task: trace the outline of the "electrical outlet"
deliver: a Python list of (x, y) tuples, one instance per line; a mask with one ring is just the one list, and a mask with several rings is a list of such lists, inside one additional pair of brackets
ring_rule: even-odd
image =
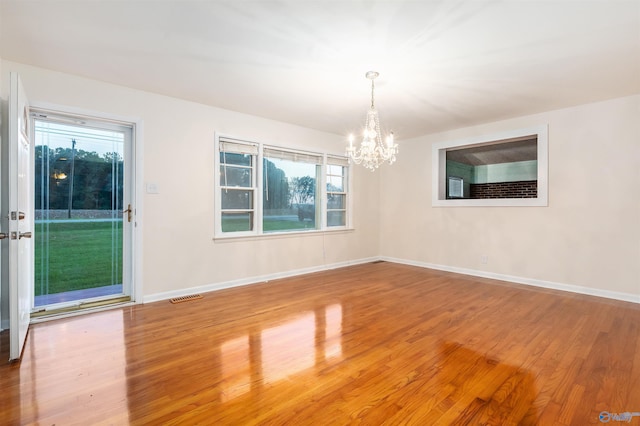
[(486, 255), (482, 255), (481, 254), (480, 259), (481, 264), (487, 264), (488, 262), (488, 256)]

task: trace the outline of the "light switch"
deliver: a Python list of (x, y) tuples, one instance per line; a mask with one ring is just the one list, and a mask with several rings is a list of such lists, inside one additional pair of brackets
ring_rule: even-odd
[(150, 183), (146, 183), (146, 192), (149, 194), (159, 194), (159, 188), (157, 183), (156, 183), (148, 182)]

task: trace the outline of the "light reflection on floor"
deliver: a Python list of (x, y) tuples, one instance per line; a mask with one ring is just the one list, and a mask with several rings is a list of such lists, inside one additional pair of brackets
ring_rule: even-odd
[(249, 353), (249, 336), (245, 335), (238, 338), (232, 339), (227, 341), (221, 345), (221, 372), (223, 377), (222, 392), (221, 398), (222, 402), (226, 402), (246, 393), (250, 390), (250, 383), (251, 377)]
[(253, 335), (248, 334), (227, 340), (220, 345), (222, 385), (221, 383), (221, 402), (228, 402), (251, 391), (253, 388), (271, 385), (314, 367), (317, 362), (339, 362), (342, 357), (342, 308), (340, 304), (333, 304), (313, 311), (309, 311), (286, 321), (279, 325), (266, 328)]
[[(40, 328), (31, 330), (23, 358), (21, 362), (21, 387), (29, 390), (22, 393), (20, 404), (23, 418), (34, 416), (43, 420), (43, 424), (54, 424), (39, 413), (39, 401), (56, 401), (65, 410), (54, 415), (64, 417), (65, 413), (71, 413), (80, 406), (89, 413), (95, 413), (86, 417), (86, 424), (94, 424), (101, 422), (108, 424), (129, 424), (128, 398), (125, 368), (127, 364), (122, 311), (117, 310), (95, 313), (91, 323), (69, 321), (48, 329), (40, 337)], [(88, 361), (82, 354), (81, 348), (88, 345), (93, 349), (102, 348), (105, 355)], [(36, 362), (34, 355), (37, 351), (36, 342), (38, 347), (48, 348), (48, 362)], [(76, 393), (67, 395), (59, 389), (71, 386)], [(78, 357), (60, 356), (67, 351), (78, 353)], [(83, 333), (84, 339), (79, 342), (74, 336)], [(56, 384), (56, 386), (39, 385), (39, 381)], [(44, 351), (40, 351), (38, 356), (42, 359)], [(102, 404), (108, 405), (109, 409), (105, 411)]]
[(332, 304), (334, 305), (327, 306), (325, 310), (325, 356), (327, 360), (331, 358), (342, 358), (342, 306), (339, 304)]

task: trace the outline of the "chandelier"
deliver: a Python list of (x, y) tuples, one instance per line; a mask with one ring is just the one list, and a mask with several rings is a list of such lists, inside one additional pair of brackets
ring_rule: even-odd
[(390, 164), (395, 163), (398, 147), (394, 140), (392, 131), (386, 138), (383, 145), (380, 127), (378, 113), (375, 107), (374, 100), (374, 79), (380, 75), (375, 71), (370, 71), (366, 73), (366, 78), (371, 80), (371, 103), (369, 111), (367, 113), (362, 142), (358, 148), (353, 145), (354, 139), (353, 134), (349, 135), (349, 145), (346, 151), (348, 158), (356, 164), (362, 164), (367, 168), (373, 171), (386, 161)]

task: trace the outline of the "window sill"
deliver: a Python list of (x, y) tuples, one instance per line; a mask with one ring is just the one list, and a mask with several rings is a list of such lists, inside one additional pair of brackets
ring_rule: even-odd
[(216, 243), (222, 243), (226, 242), (259, 240), (270, 239), (291, 238), (293, 237), (298, 238), (306, 236), (323, 236), (327, 234), (331, 234), (350, 233), (355, 231), (355, 228), (340, 227), (335, 229), (314, 230), (310, 231), (298, 231), (276, 232), (272, 232), (261, 234), (243, 235), (215, 236), (211, 239)]
[(547, 199), (541, 198), (517, 198), (509, 199), (503, 198), (497, 199), (459, 199), (433, 200), (432, 205), (434, 207), (547, 207), (548, 203)]

